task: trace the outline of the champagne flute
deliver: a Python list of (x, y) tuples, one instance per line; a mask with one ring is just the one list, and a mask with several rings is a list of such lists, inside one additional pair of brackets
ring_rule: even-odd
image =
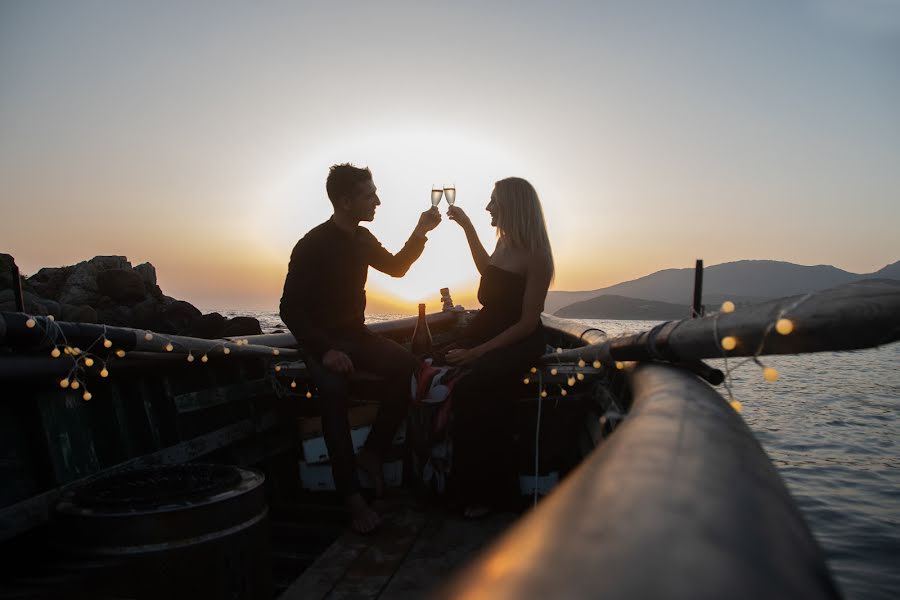
[(431, 203), (433, 207), (437, 207), (440, 203), (443, 193), (443, 189), (433, 184), (431, 194)]
[(449, 205), (453, 206), (455, 202), (456, 190), (455, 184), (451, 183), (444, 186), (443, 191)]

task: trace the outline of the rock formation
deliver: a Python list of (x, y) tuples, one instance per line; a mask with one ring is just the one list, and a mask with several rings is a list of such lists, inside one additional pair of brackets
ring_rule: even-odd
[[(164, 334), (176, 334), (213, 339), (222, 337), (261, 334), (259, 321), (251, 317), (236, 317), (230, 320), (217, 313), (205, 315), (190, 303), (165, 296), (157, 284), (156, 271), (151, 263), (143, 263), (133, 268), (125, 256), (98, 256), (71, 266), (43, 268), (33, 275), (21, 280), (26, 312), (35, 315), (53, 315), (61, 321), (95, 323), (152, 330)], [(0, 253), (0, 311), (16, 311), (13, 271), (16, 262), (12, 256)]]

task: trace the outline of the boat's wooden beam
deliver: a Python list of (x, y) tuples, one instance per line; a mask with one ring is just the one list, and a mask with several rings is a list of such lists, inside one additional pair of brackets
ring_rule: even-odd
[[(672, 321), (646, 332), (623, 336), (581, 348), (563, 351), (560, 355), (549, 354), (543, 357), (544, 362), (575, 360), (628, 361), (665, 360), (676, 362), (715, 358), (781, 354), (793, 354), (828, 351), (846, 351), (874, 347), (900, 340), (900, 280), (864, 280), (808, 295), (797, 296), (740, 308), (732, 313), (722, 313), (701, 318)], [(788, 335), (778, 334), (774, 325), (780, 317), (790, 319), (793, 329)], [(721, 341), (726, 335), (735, 338), (736, 348), (726, 351), (722, 348)]]
[(828, 572), (821, 552), (776, 470), (742, 419), (713, 389), (685, 371), (665, 365), (643, 365), (631, 374), (634, 403), (628, 418), (551, 495), (453, 581), (436, 593), (435, 598), (477, 597), (499, 599), (590, 598), (622, 599), (641, 598), (693, 599), (698, 598), (839, 598), (839, 594)]

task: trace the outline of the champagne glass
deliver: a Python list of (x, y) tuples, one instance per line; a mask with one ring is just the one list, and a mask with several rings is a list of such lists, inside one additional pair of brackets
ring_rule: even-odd
[(456, 190), (455, 184), (451, 183), (444, 186), (443, 191), (449, 205), (453, 206), (455, 202)]
[(440, 203), (443, 193), (443, 189), (433, 184), (431, 194), (431, 203), (433, 207), (437, 207)]

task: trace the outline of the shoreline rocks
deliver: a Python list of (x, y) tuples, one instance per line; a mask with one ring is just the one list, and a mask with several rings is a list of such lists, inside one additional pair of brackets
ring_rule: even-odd
[[(63, 321), (103, 324), (144, 329), (166, 334), (174, 334), (211, 339), (235, 336), (261, 334), (259, 320), (251, 317), (235, 317), (229, 320), (218, 313), (204, 314), (190, 303), (164, 295), (157, 283), (155, 266), (148, 262), (133, 267), (125, 256), (98, 256), (71, 266), (45, 267), (29, 277), (20, 278), (27, 313), (37, 315), (53, 315)], [(0, 311), (16, 311), (12, 272), (16, 262), (11, 255), (0, 253)]]

